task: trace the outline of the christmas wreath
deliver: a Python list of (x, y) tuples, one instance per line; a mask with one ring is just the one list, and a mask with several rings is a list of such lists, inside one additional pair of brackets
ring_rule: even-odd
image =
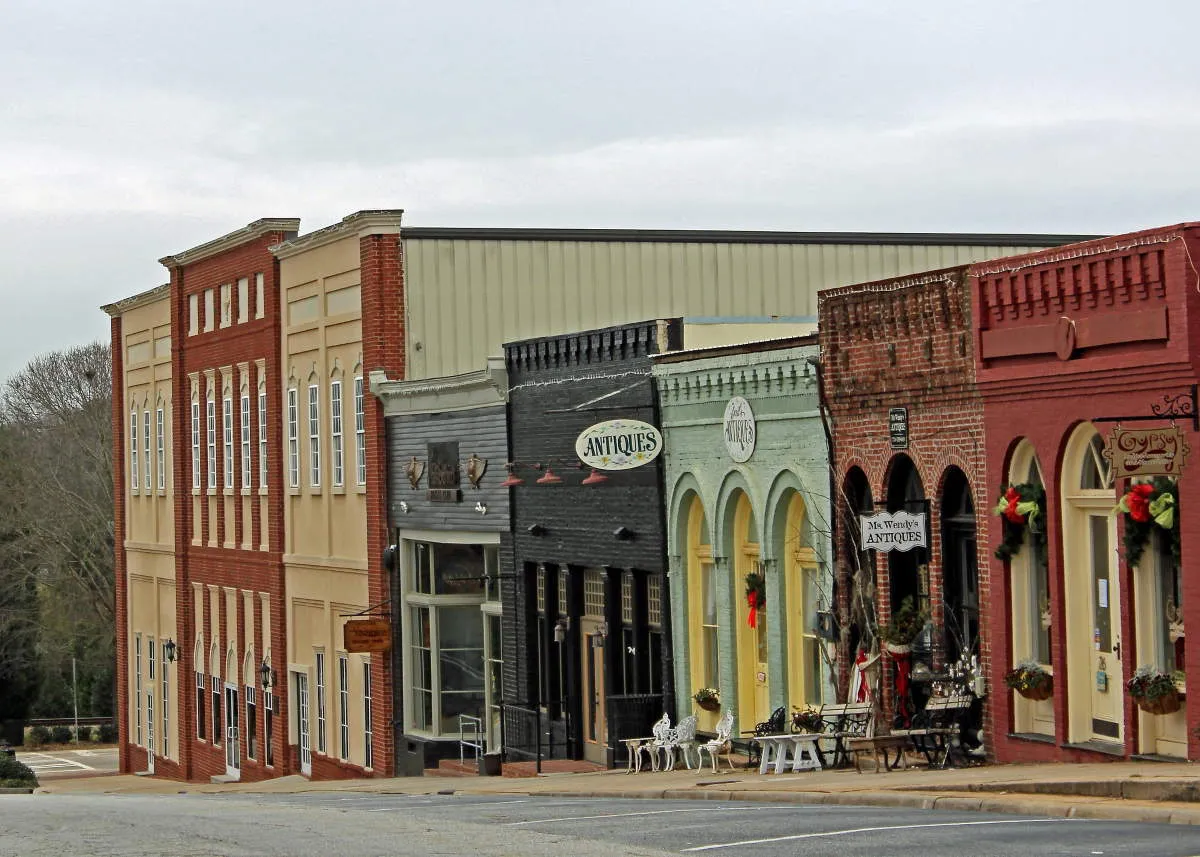
[(999, 560), (1008, 560), (1019, 552), (1028, 531), (1032, 540), (1044, 543), (1045, 537), (1043, 522), (1045, 518), (1045, 491), (1041, 485), (1032, 482), (1006, 486), (993, 513), (1002, 517), (1002, 542), (994, 554)]
[(1159, 529), (1167, 538), (1172, 557), (1177, 563), (1180, 559), (1180, 543), (1177, 484), (1167, 477), (1157, 476), (1152, 482), (1134, 484), (1121, 499), (1113, 513), (1124, 513), (1124, 533), (1123, 540), (1127, 565), (1131, 567), (1138, 565), (1155, 528)]
[(745, 576), (746, 592), (747, 603), (749, 608), (748, 621), (749, 628), (757, 628), (757, 612), (765, 607), (766, 599), (765, 577), (757, 572), (751, 572)]

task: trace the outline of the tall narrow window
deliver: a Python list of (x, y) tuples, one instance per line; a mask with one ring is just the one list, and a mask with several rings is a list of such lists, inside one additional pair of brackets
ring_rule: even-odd
[(325, 657), (323, 652), (315, 652), (316, 687), (317, 731), (317, 752), (323, 754), (327, 752), (326, 712), (326, 697), (325, 688), (326, 682)]
[(265, 488), (267, 484), (267, 477), (268, 473), (267, 466), (267, 397), (264, 387), (260, 386), (258, 397), (258, 432), (259, 454), (259, 488)]
[(332, 466), (332, 484), (339, 487), (343, 485), (344, 479), (344, 455), (342, 409), (342, 381), (331, 381), (331, 444)]
[(157, 475), (157, 487), (160, 491), (165, 489), (165, 414), (163, 406), (159, 406), (156, 411), (156, 453)]
[(250, 399), (248, 391), (242, 393), (240, 405), (241, 473), (241, 489), (248, 490), (251, 486), (251, 440), (250, 417)]
[(252, 684), (248, 684), (244, 687), (246, 712), (246, 737), (247, 757), (251, 759), (257, 759), (257, 719), (256, 689)]
[(365, 435), (364, 398), (364, 386), (362, 377), (355, 377), (354, 382), (354, 406), (357, 484), (362, 485), (366, 484), (366, 458)]
[(310, 485), (317, 488), (320, 484), (320, 458), (319, 389), (317, 385), (310, 385), (308, 389), (308, 427), (310, 462)]
[(288, 440), (288, 471), (289, 485), (294, 488), (299, 486), (299, 457), (298, 434), (298, 391), (292, 387), (288, 392), (287, 432)]
[(364, 727), (364, 766), (371, 769), (373, 762), (372, 691), (371, 670), (370, 663), (363, 663), (363, 684), (364, 692), (363, 705)]
[(249, 297), (249, 279), (244, 277), (237, 280), (237, 319), (238, 323), (245, 323), (248, 319)]
[(147, 647), (148, 669), (146, 693), (146, 741), (145, 745), (148, 751), (148, 755), (153, 756), (156, 747), (155, 732), (155, 722), (154, 697), (156, 681), (156, 650), (154, 637), (150, 636), (146, 639)]
[(217, 439), (215, 400), (210, 395), (206, 402), (207, 442), (207, 487), (214, 490), (217, 485)]
[(191, 434), (192, 448), (192, 479), (193, 489), (199, 489), (201, 485), (200, 435), (199, 402), (193, 399), (192, 406)]
[(151, 413), (148, 407), (143, 412), (143, 441), (144, 473), (144, 487), (147, 493), (151, 491), (153, 483), (153, 470), (151, 450)]
[(143, 742), (142, 725), (143, 691), (142, 676), (142, 633), (135, 633), (135, 744), (141, 746)]
[[(170, 750), (169, 733), (169, 701), (170, 697), (169, 690), (169, 661), (167, 656), (168, 648), (165, 641), (162, 645), (161, 686), (161, 734), (161, 755), (165, 758), (169, 757)], [(160, 415), (163, 409), (159, 409)]]
[(273, 766), (274, 762), (273, 743), (275, 700), (273, 691), (269, 690), (264, 692), (265, 720), (264, 724), (265, 760), (268, 767)]
[(264, 275), (258, 272), (255, 276), (255, 318), (263, 318), (265, 307), (264, 280)]
[(343, 654), (338, 657), (339, 685), (339, 717), (340, 731), (339, 758), (346, 761), (349, 757), (349, 678), (348, 657)]
[(196, 722), (196, 735), (199, 740), (204, 741), (207, 735), (205, 719), (206, 707), (206, 686), (203, 661), (203, 640), (197, 640), (194, 670), (196, 695), (195, 700)]
[(234, 480), (233, 441), (233, 406), (231, 397), (225, 397), (222, 404), (223, 408), (222, 416), (223, 424), (223, 431), (224, 479), (223, 486), (227, 489), (232, 489)]
[(212, 700), (212, 741), (214, 745), (221, 744), (220, 734), (221, 730), (221, 695), (220, 680), (217, 675), (210, 675), (210, 681)]
[(136, 409), (131, 412), (130, 421), (130, 486), (133, 491), (139, 490), (140, 469), (139, 462), (138, 421), (138, 417)]

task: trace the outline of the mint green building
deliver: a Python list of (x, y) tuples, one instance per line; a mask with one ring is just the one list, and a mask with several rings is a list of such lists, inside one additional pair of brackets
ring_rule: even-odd
[(750, 729), (778, 707), (803, 707), (833, 700), (833, 646), (822, 637), (833, 599), (830, 527), (829, 452), (819, 404), (816, 336), (795, 338), (665, 354), (655, 359), (654, 374), (660, 395), (664, 441), (671, 617), (678, 718), (697, 709), (693, 696), (702, 686), (719, 690), (721, 710), (699, 712), (701, 729), (712, 729), (719, 715), (732, 709), (738, 730)]

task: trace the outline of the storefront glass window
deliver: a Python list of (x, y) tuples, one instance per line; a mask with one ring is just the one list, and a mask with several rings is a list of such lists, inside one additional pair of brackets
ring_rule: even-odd
[(441, 734), (450, 734), (458, 732), (458, 714), (481, 716), (484, 707), (483, 628), (478, 607), (466, 606), (462, 607), (441, 607), (437, 609), (439, 650)]
[(719, 625), (717, 607), (717, 586), (715, 566), (709, 561), (701, 566), (703, 594), (702, 655), (704, 667), (704, 687), (719, 688), (719, 662), (718, 653)]
[(430, 607), (412, 607), (411, 612), (411, 642), (412, 724), (415, 729), (430, 730), (433, 723), (433, 695), (432, 658), (430, 624)]
[(803, 567), (801, 573), (803, 600), (803, 613), (801, 630), (804, 662), (805, 666), (805, 700), (809, 702), (818, 702), (822, 700), (821, 684), (822, 666), (821, 662), (820, 641), (817, 635), (819, 602), (818, 573), (817, 569), (812, 567)]
[(1092, 550), (1094, 588), (1094, 640), (1099, 651), (1107, 652), (1112, 650), (1112, 629), (1109, 605), (1110, 601), (1109, 556), (1109, 521), (1107, 516), (1092, 515), (1088, 518)]
[(1157, 591), (1154, 600), (1157, 616), (1154, 625), (1156, 636), (1156, 650), (1159, 654), (1159, 663), (1166, 672), (1182, 671), (1184, 667), (1184, 629), (1182, 621), (1182, 593), (1179, 563), (1172, 554), (1168, 539), (1156, 531), (1152, 536)]

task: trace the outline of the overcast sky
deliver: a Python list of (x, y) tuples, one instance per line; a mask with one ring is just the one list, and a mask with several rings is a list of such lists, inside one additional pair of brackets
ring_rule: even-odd
[(158, 260), (264, 216), (298, 216), (308, 232), (361, 208), (404, 208), (407, 225), (743, 228), (806, 230), (1116, 232), (1200, 218), (1200, 51), (1195, 46), (1200, 4), (1186, 0), (1130, 4), (1101, 0), (926, 0), (539, 2), (528, 0), (252, 3), (145, 0), (0, 0), (0, 276), (7, 304), (0, 320), (0, 379), (11, 375), (40, 353), (108, 337), (108, 319), (97, 307), (165, 282)]

